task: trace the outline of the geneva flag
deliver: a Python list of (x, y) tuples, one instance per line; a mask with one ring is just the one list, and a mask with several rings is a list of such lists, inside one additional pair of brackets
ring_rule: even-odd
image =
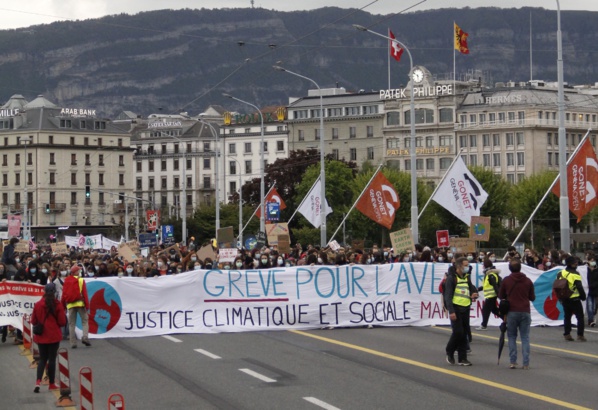
[(395, 212), (400, 206), (400, 202), (399, 197), (393, 186), (381, 172), (377, 172), (358, 200), (356, 207), (363, 214), (377, 223), (390, 230), (395, 219)]
[[(569, 210), (578, 217), (578, 223), (598, 202), (597, 194), (598, 188), (598, 163), (596, 155), (590, 141), (586, 138), (583, 144), (571, 160), (567, 166), (568, 195), (569, 199)], [(551, 192), (560, 197), (560, 181), (557, 181)]]
[(437, 190), (432, 199), (442, 206), (469, 226), (470, 225), (472, 216), (480, 216), (480, 209), (488, 197), (487, 193), (467, 168), (460, 156), (448, 172), (444, 180)]

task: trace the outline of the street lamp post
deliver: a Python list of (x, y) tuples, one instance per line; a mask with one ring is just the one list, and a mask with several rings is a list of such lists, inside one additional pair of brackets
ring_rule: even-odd
[[(411, 138), (410, 157), (411, 163), (410, 167), (411, 177), (411, 226), (414, 243), (419, 243), (418, 220), (417, 186), (416, 159), (416, 143), (415, 120), (414, 87), (414, 83), (412, 78), (410, 78), (410, 130)], [(413, 73), (413, 63), (412, 56), (409, 50), (402, 42), (371, 30), (363, 26), (354, 24), (353, 26), (358, 30), (368, 32), (391, 41), (395, 41), (407, 52), (410, 62), (410, 75)]]
[[(186, 149), (187, 148), (183, 147), (183, 165), (182, 163), (183, 169), (182, 176), (183, 182), (182, 180), (183, 185), (182, 190), (182, 200), (179, 201), (181, 212), (180, 210), (182, 221), (182, 241), (186, 246), (187, 242), (187, 231), (186, 198)], [(184, 145), (183, 141), (179, 138), (175, 136), (170, 136), (173, 138)], [(128, 233), (128, 226), (127, 231)]]
[(209, 127), (211, 131), (215, 141), (215, 188), (215, 207), (216, 219), (215, 224), (216, 234), (220, 226), (220, 209), (219, 188), (218, 167), (219, 163), (218, 159), (219, 155), (218, 148), (219, 141), (218, 134), (215, 129), (213, 125), (209, 122), (199, 118), (199, 122)]
[(561, 249), (566, 252), (570, 252), (570, 234), (569, 207), (568, 188), (566, 146), (565, 114), (564, 110), (565, 106), (564, 97), (564, 81), (562, 47), (562, 40), (560, 8), (559, 0), (557, 0), (557, 35), (558, 57), (557, 61), (558, 91), (558, 106), (559, 128), (558, 132), (559, 148), (559, 162), (560, 184), (560, 222), (561, 244)]
[(30, 240), (31, 236), (31, 230), (29, 218), (28, 190), (27, 189), (27, 167), (26, 169), (27, 161), (27, 145), (32, 143), (32, 136), (27, 138), (19, 140), (22, 141), (24, 146), (23, 171), (23, 176), (22, 180), (24, 189), (23, 208), (23, 214), (25, 222), (25, 226), (23, 229), (23, 239)]
[(327, 217), (327, 204), (325, 196), (326, 179), (325, 176), (325, 160), (324, 121), (323, 98), (322, 92), (320, 86), (312, 79), (303, 75), (293, 72), (280, 66), (273, 66), (274, 69), (285, 72), (295, 76), (309, 81), (315, 85), (319, 91), (320, 97), (320, 178), (321, 186), (320, 201), (321, 205), (320, 209), (321, 219), (321, 247), (324, 248), (327, 244), (327, 225), (326, 221)]
[(256, 109), (259, 114), (261, 124), (260, 128), (261, 134), (261, 147), (260, 176), (260, 232), (265, 233), (265, 206), (264, 201), (265, 193), (264, 170), (264, 128), (263, 115), (260, 109), (256, 106), (248, 102), (235, 97), (227, 93), (223, 93), (222, 96), (232, 99), (250, 106)]
[(239, 184), (239, 226), (238, 230), (239, 230), (238, 240), (240, 245), (239, 248), (243, 248), (243, 224), (242, 191), (242, 182), (241, 165), (239, 161), (235, 158), (229, 158), (236, 162), (238, 166)]

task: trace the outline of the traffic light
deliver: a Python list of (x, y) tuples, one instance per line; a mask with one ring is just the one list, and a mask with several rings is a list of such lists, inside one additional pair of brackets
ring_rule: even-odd
[(48, 214), (51, 212), (50, 209), (50, 205), (51, 204), (47, 203), (45, 205), (45, 213)]
[(85, 188), (85, 198), (88, 199), (91, 197), (91, 192), (90, 185), (86, 185)]

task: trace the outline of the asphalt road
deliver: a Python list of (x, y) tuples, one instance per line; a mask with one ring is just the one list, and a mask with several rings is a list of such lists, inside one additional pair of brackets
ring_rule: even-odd
[[(587, 343), (563, 341), (562, 328), (536, 327), (531, 332), (532, 348), (530, 370), (509, 370), (508, 349), (505, 345), (501, 364), (497, 365), (498, 328), (491, 328), (487, 331), (474, 331), (473, 352), (469, 357), (473, 367), (450, 366), (445, 362), (444, 347), (451, 331), (444, 327), (406, 327), (402, 328), (360, 328), (305, 331), (281, 331), (95, 340), (90, 348), (69, 349), (73, 400), (80, 405), (78, 371), (84, 365), (93, 369), (94, 404), (96, 409), (107, 408), (108, 395), (118, 392), (124, 396), (127, 409), (389, 409), (413, 408), (430, 409), (507, 408), (514, 409), (597, 408), (596, 379), (598, 359), (598, 331), (587, 330)], [(35, 371), (28, 368), (30, 358), (20, 355), (20, 348), (14, 345), (7, 343), (0, 346), (0, 407), (16, 409), (53, 409), (57, 395), (44, 389), (38, 394), (33, 393)]]

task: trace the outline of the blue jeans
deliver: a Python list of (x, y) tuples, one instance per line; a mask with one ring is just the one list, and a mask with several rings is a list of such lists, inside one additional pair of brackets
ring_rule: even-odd
[(517, 363), (517, 345), (516, 343), (518, 331), (521, 339), (522, 348), (523, 364), (525, 366), (529, 366), (530, 346), (530, 341), (529, 337), (531, 324), (531, 317), (530, 313), (524, 312), (509, 312), (507, 318), (507, 327), (508, 343), (510, 359), (511, 364)]
[(594, 313), (596, 309), (595, 298), (595, 296), (588, 295), (586, 301), (586, 311), (588, 318), (588, 325), (594, 322)]

